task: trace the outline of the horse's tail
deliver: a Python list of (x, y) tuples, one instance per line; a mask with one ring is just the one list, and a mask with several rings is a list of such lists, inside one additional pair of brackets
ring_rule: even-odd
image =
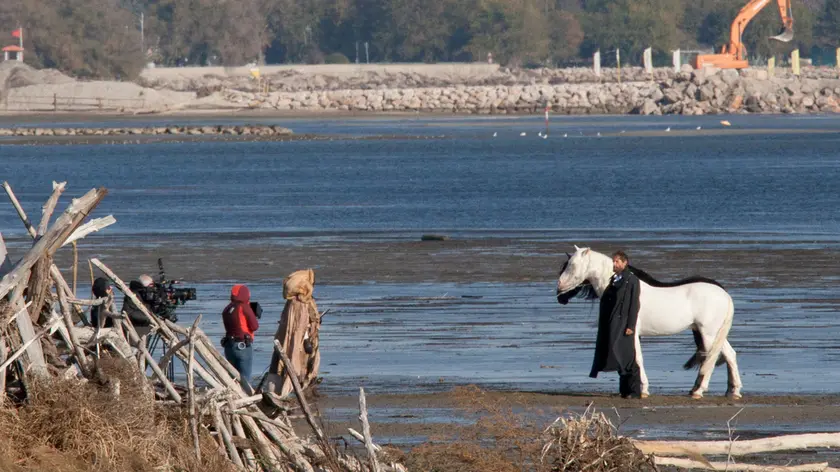
[(724, 344), (727, 338), (733, 322), (734, 314), (734, 304), (731, 297), (727, 294), (729, 305), (726, 315), (715, 339), (700, 369), (701, 375), (705, 376), (710, 374), (721, 353)]
[[(696, 346), (696, 350), (692, 357), (682, 366), (686, 370), (690, 370), (694, 368), (698, 368), (706, 360), (707, 356), (705, 345), (702, 336), (696, 328), (692, 330), (693, 337)], [(719, 366), (725, 363), (725, 359), (720, 356), (715, 365)]]

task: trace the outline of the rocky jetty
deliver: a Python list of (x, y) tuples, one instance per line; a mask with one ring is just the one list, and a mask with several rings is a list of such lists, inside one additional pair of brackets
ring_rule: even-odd
[(798, 113), (835, 112), (840, 110), (840, 81), (836, 78), (805, 78), (786, 75), (771, 78), (766, 70), (750, 69), (742, 71), (713, 69), (693, 70), (687, 66), (682, 72), (670, 74), (662, 69), (645, 80), (613, 82), (536, 83), (525, 85), (466, 86), (323, 90), (258, 94), (234, 90), (217, 91), (210, 99), (231, 103), (247, 103), (250, 108), (323, 112), (334, 111), (378, 112), (403, 111), (484, 114), (512, 114), (540, 112), (546, 107), (560, 114), (634, 114), (651, 115), (672, 114), (695, 115), (733, 113)]
[(176, 135), (191, 136), (218, 136), (223, 135), (264, 137), (289, 136), (293, 134), (292, 130), (278, 126), (248, 125), (231, 125), (229, 126), (171, 126), (149, 127), (83, 128), (64, 128), (58, 127), (54, 128), (36, 127), (0, 128), (0, 136), (29, 137), (54, 136), (150, 136), (161, 135), (172, 136)]

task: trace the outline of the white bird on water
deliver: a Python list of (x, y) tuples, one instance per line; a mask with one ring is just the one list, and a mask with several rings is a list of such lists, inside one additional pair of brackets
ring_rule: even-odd
[(670, 126), (669, 128), (668, 126), (665, 130), (666, 132), (670, 132), (671, 130)]
[(541, 130), (539, 133), (538, 131), (538, 136), (541, 137), (543, 136)]
[(601, 137), (601, 133), (599, 132), (597, 132), (597, 136), (600, 137)]
[(493, 137), (496, 137), (497, 136), (497, 132), (494, 132), (493, 135)]
[(700, 130), (703, 128), (701, 126), (696, 126), (698, 127), (695, 129)]
[(526, 136), (526, 132), (521, 132), (520, 135), (521, 136), (523, 137)]
[(547, 134), (543, 135), (542, 136), (543, 139), (547, 139), (548, 134), (547, 136)]
[(566, 138), (564, 137), (568, 137), (568, 134), (566, 133), (564, 133), (563, 137)]

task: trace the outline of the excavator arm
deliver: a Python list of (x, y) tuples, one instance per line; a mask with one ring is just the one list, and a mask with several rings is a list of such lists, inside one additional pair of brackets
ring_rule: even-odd
[[(721, 54), (697, 55), (695, 67), (700, 68), (707, 65), (723, 68), (746, 68), (748, 64), (746, 58), (746, 49), (742, 41), (742, 35), (750, 21), (773, 0), (750, 0), (750, 2), (742, 8), (731, 25), (729, 43), (722, 48)], [(776, 0), (783, 26), (782, 32), (778, 35), (771, 38), (787, 43), (793, 39), (793, 20), (790, 0)]]

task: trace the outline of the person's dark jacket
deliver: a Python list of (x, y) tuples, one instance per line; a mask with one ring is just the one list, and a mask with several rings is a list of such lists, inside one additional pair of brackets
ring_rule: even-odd
[[(150, 325), (148, 318), (144, 314), (128, 296), (124, 296), (122, 311), (126, 313), (134, 327), (146, 327)], [(146, 289), (139, 281), (135, 280), (130, 282), (129, 287), (132, 292), (143, 302), (144, 300), (144, 293)], [(154, 313), (153, 308), (148, 303), (145, 307)]]
[[(99, 325), (100, 318), (104, 318), (104, 322), (103, 327), (113, 327), (113, 320), (107, 313), (108, 307), (104, 304), (91, 307), (91, 324), (95, 327)], [(108, 296), (108, 289), (110, 285), (106, 278), (100, 277), (95, 279), (92, 287), (92, 291), (94, 298), (103, 298)]]
[(224, 325), (226, 332), (226, 336), (236, 341), (240, 341), (244, 340), (247, 334), (252, 340), (255, 333), (259, 327), (258, 321), (250, 305), (250, 292), (246, 285), (236, 285), (232, 288), (231, 295), (231, 303), (223, 310), (222, 315)]
[[(596, 378), (599, 372), (617, 371), (622, 375), (632, 372), (635, 361), (635, 345), (636, 327), (640, 305), (639, 299), (640, 291), (640, 283), (638, 279), (628, 268), (613, 276), (608, 287), (601, 297), (599, 315), (599, 325), (594, 358), (590, 377)], [(624, 334), (627, 327), (635, 332), (631, 335)]]

